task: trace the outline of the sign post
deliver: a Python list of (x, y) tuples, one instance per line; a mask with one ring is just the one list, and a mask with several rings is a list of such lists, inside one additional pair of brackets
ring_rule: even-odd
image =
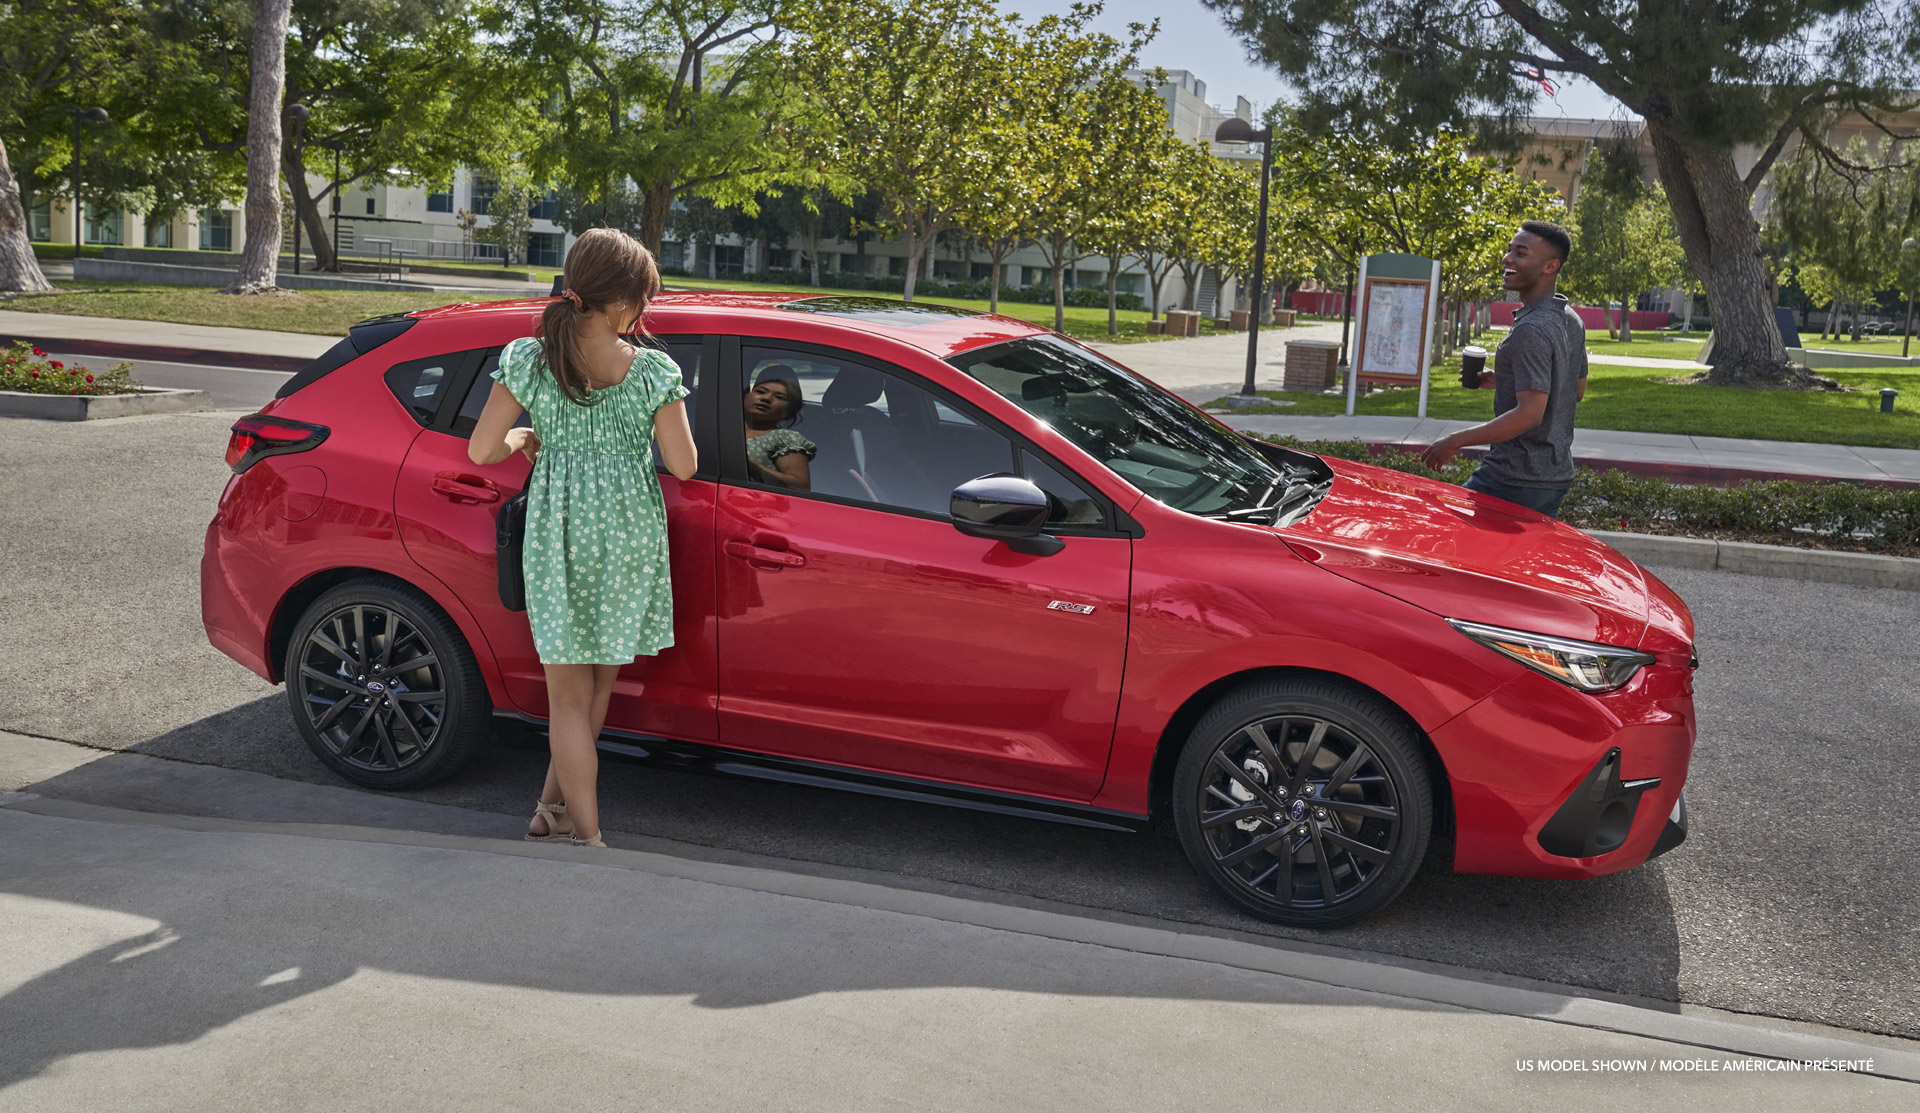
[(1356, 349), (1347, 383), (1347, 415), (1355, 413), (1359, 384), (1364, 381), (1419, 386), (1418, 415), (1425, 418), (1433, 332), (1438, 306), (1440, 262), (1408, 254), (1385, 253), (1367, 256), (1362, 262), (1358, 279), (1358, 314), (1355, 321)]

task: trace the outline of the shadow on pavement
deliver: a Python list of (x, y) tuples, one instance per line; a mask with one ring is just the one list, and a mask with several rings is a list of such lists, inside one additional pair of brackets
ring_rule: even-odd
[[(772, 857), (797, 872), (872, 871), (860, 880), (913, 888), (965, 885), (975, 899), (1060, 902), (1091, 912), (1142, 916), (1186, 925), (1363, 950), (1671, 1002), (1679, 999), (1679, 938), (1662, 863), (1590, 881), (1570, 882), (1455, 875), (1447, 868), (1451, 847), (1438, 842), (1409, 890), (1380, 916), (1349, 928), (1320, 932), (1284, 928), (1240, 913), (1196, 876), (1171, 838), (1108, 832), (792, 785), (665, 770), (613, 760), (603, 763), (600, 788), (603, 823), (611, 835), (640, 835), (688, 845), (658, 847), (663, 853), (726, 858), (728, 852)], [(297, 735), (282, 698), (270, 696), (155, 737), (129, 751), (178, 760), (162, 765), (168, 783), (156, 785), (152, 762), (137, 771), (108, 757), (32, 787), (45, 796), (123, 807), (240, 819), (401, 826), (447, 833), (518, 837), (543, 774), (546, 754), (539, 747), (499, 746), (448, 781), (410, 794), (380, 794), (352, 788), (320, 764)], [(268, 781), (242, 796), (218, 793), (196, 781), (196, 764), (213, 765), (336, 788), (332, 794), (283, 800)], [(462, 810), (395, 811), (394, 801), (453, 806)]]

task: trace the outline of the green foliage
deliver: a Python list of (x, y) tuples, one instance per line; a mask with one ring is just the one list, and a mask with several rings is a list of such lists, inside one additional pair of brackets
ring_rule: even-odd
[(1636, 155), (1617, 149), (1604, 149), (1594, 154), (1594, 166), (1583, 182), (1571, 217), (1575, 251), (1563, 270), (1557, 288), (1577, 301), (1604, 306), (1619, 301), (1624, 338), (1631, 339), (1629, 312), (1642, 291), (1680, 283), (1687, 272), (1686, 263), (1662, 186), (1641, 181)]
[(95, 374), (82, 364), (65, 365), (60, 361), (50, 359), (44, 351), (24, 341), (16, 341), (0, 358), (0, 391), (64, 395), (107, 395), (139, 393), (143, 385), (131, 378), (132, 363), (123, 361), (107, 371)]
[[(1920, 490), (1844, 483), (1742, 482), (1724, 487), (1679, 484), (1663, 478), (1640, 476), (1625, 471), (1579, 468), (1562, 510), (1561, 518), (1580, 528), (1701, 535), (1737, 535), (1796, 542), (1818, 541), (1829, 547), (1912, 550), (1920, 546)], [(1477, 464), (1456, 458), (1442, 473), (1427, 467), (1418, 454), (1390, 448), (1376, 450), (1359, 441), (1302, 441), (1289, 437), (1268, 437), (1273, 442), (1322, 455), (1369, 463), (1446, 482), (1463, 483)]]
[(533, 222), (531, 210), (541, 197), (524, 175), (513, 175), (500, 182), (488, 205), (487, 224), (474, 230), (475, 240), (496, 246), (502, 250), (503, 265), (510, 265), (517, 259), (524, 260)]
[(1857, 308), (1884, 288), (1902, 284), (1903, 240), (1920, 232), (1920, 160), (1902, 151), (1885, 151), (1856, 136), (1845, 150), (1839, 165), (1810, 145), (1773, 168), (1769, 178), (1774, 194), (1767, 211), (1767, 240), (1779, 245), (1802, 289), (1816, 305), (1835, 305), (1843, 298)]

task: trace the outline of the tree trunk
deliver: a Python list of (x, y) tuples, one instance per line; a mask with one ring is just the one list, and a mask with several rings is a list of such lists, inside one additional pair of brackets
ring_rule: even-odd
[(311, 194), (303, 172), (293, 161), (289, 149), (285, 163), (287, 176), (294, 202), (295, 216), (302, 224), (315, 258), (315, 270), (337, 271), (341, 269), (328, 227), (315, 199)]
[(1001, 286), (1003, 278), (1004, 259), (1009, 250), (997, 244), (990, 247), (992, 258), (989, 280), (989, 291), (990, 313), (997, 314)]
[[(657, 258), (660, 251), (668, 216), (674, 196), (670, 183), (662, 181), (649, 186), (643, 197), (640, 240), (643, 246)], [(697, 236), (688, 236), (689, 247), (697, 246)], [(692, 273), (694, 260), (688, 260), (688, 271)]]
[(285, 45), (292, 0), (259, 0), (254, 21), (251, 49), (251, 84), (248, 114), (247, 187), (244, 209), (245, 242), (238, 275), (222, 292), (233, 294), (257, 294), (274, 290), (282, 235), (282, 219), (279, 184), (283, 149), (281, 118), (285, 76)]
[(1774, 321), (1768, 292), (1770, 281), (1759, 239), (1759, 226), (1750, 209), (1751, 198), (1735, 166), (1731, 148), (1684, 142), (1657, 113), (1648, 113), (1647, 127), (1659, 172), (1689, 264), (1705, 286), (1714, 312), (1714, 364), (1704, 380), (1712, 385), (1810, 385), (1811, 376), (1789, 362)]
[(11, 292), (46, 291), (54, 289), (38, 266), (28, 235), (27, 221), (18, 183), (12, 172), (4, 140), (0, 138), (0, 290)]
[(1107, 307), (1109, 311), (1108, 332), (1110, 336), (1117, 335), (1117, 280), (1118, 256), (1108, 256), (1109, 265), (1106, 278)]
[(918, 267), (920, 243), (916, 221), (907, 221), (906, 226), (906, 246), (907, 255), (904, 267), (903, 300), (910, 303), (913, 299), (918, 275)]
[(1619, 338), (1624, 343), (1631, 343), (1632, 337), (1630, 315), (1632, 303), (1629, 299), (1629, 295), (1622, 295), (1619, 328)]
[(1861, 340), (1864, 311), (1863, 299), (1857, 295), (1849, 298), (1851, 341), (1857, 345)]

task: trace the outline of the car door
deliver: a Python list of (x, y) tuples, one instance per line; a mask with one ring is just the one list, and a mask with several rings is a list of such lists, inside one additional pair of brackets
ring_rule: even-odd
[[(468, 460), (468, 440), (490, 392), (498, 347), (456, 354), (467, 361), (454, 369), (446, 401), (431, 412), (414, 411), (426, 428), (415, 441), (402, 466), (393, 496), (403, 542), (414, 560), (439, 579), (471, 610), (484, 631), (516, 708), (534, 717), (547, 716), (546, 686), (526, 613), (507, 610), (499, 600), (495, 548), (495, 520), (502, 503), (523, 489), (532, 466), (520, 455), (484, 468)], [(674, 596), (674, 646), (651, 658), (642, 657), (622, 670), (608, 713), (607, 727), (639, 734), (711, 742), (716, 736), (712, 542), (716, 484), (702, 475), (684, 482), (660, 472), (667, 516), (670, 569)], [(695, 392), (688, 404), (700, 405), (699, 376), (714, 342), (697, 337), (667, 337), (658, 341), (682, 369), (683, 381)], [(404, 364), (388, 374), (402, 379), (397, 394), (427, 371)]]
[[(805, 490), (754, 480), (745, 465), (745, 438), (722, 427), (716, 539), (721, 741), (730, 747), (996, 790), (1083, 801), (1095, 796), (1105, 773), (1125, 659), (1131, 543), (1098, 500), (981, 412), (903, 368), (826, 349), (750, 339), (722, 354), (736, 387), (721, 396), (735, 401), (761, 377), (788, 378), (805, 400), (793, 429), (815, 445)], [(1021, 555), (1002, 542), (962, 535), (947, 515), (950, 491), (969, 478), (1020, 470), (1057, 492), (1061, 504), (1051, 528), (1067, 540), (1063, 550), (1046, 556)]]

